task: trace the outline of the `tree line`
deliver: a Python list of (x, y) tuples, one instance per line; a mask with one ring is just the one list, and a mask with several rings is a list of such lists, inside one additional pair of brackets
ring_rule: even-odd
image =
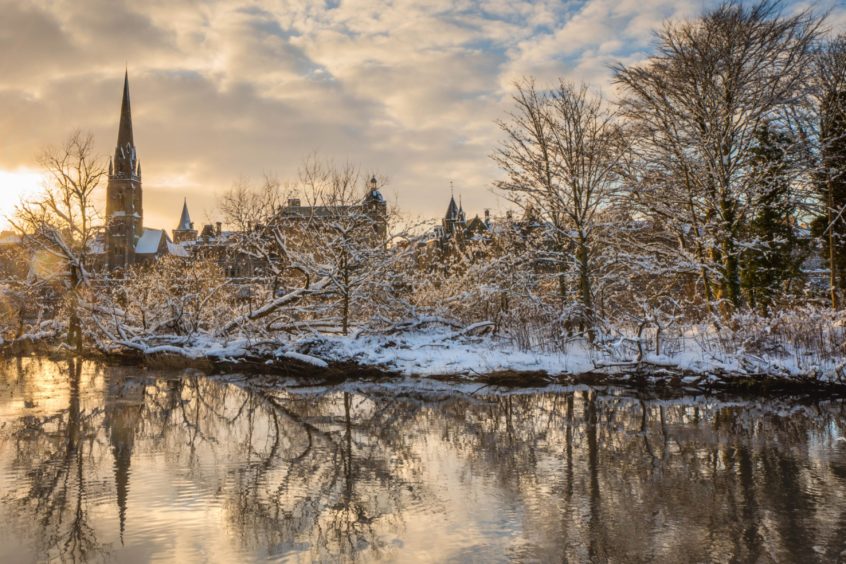
[[(220, 210), (233, 230), (226, 251), (249, 261), (256, 276), (236, 284), (227, 278), (221, 256), (196, 256), (189, 277), (178, 259), (168, 259), (110, 280), (107, 292), (90, 280), (91, 245), (96, 228), (92, 195), (104, 174), (104, 164), (93, 156), (90, 137), (76, 133), (65, 146), (45, 152), (42, 162), (54, 182), (44, 198), (22, 205), (14, 221), (34, 258), (26, 260), (46, 272), (15, 288), (6, 287), (2, 306), (32, 305), (31, 296), (48, 288), (59, 295), (76, 346), (85, 338), (103, 348), (132, 346), (146, 351), (182, 346), (201, 335), (222, 339), (247, 338), (258, 342), (317, 332), (394, 332), (436, 323), (474, 332), (494, 331), (527, 348), (558, 348), (582, 338), (600, 347), (623, 334), (629, 337), (699, 323), (730, 331), (752, 318), (758, 327), (799, 307), (814, 309), (792, 319), (807, 324), (834, 322), (846, 288), (846, 37), (832, 34), (812, 11), (784, 14), (778, 2), (727, 2), (691, 20), (666, 22), (656, 33), (656, 51), (641, 63), (613, 67), (615, 98), (608, 101), (589, 86), (563, 81), (548, 89), (529, 77), (515, 84), (510, 110), (498, 123), (502, 136), (490, 155), (502, 171), (494, 186), (518, 208), (518, 213), (443, 246), (394, 208), (386, 207), (377, 238), (366, 200), (373, 187), (358, 167), (310, 157), (289, 184), (268, 177), (259, 187), (238, 183), (221, 199)], [(287, 195), (303, 197), (310, 212), (293, 231), (279, 212)], [(21, 314), (16, 328), (8, 321), (5, 335), (17, 338), (59, 326), (41, 316), (25, 330)], [(837, 340), (820, 332), (819, 342)]]
[(656, 34), (656, 53), (636, 65), (613, 67), (617, 98), (609, 103), (586, 87), (562, 81), (552, 89), (540, 89), (531, 78), (517, 84), (511, 113), (499, 123), (504, 137), (492, 156), (506, 174), (496, 185), (518, 205), (543, 219), (555, 243), (555, 271), (574, 287), (559, 286), (563, 300), (578, 303), (584, 324), (591, 327), (616, 313), (597, 309), (597, 296), (616, 293), (611, 310), (621, 311), (634, 302), (643, 310), (681, 310), (694, 319), (707, 316), (718, 324), (745, 310), (764, 315), (800, 303), (820, 303), (821, 288), (806, 276), (816, 254), (824, 260), (815, 269), (829, 272), (827, 301), (837, 310), (846, 284), (844, 198), (846, 182), (846, 36), (826, 34), (825, 21), (808, 10), (785, 16), (778, 3), (765, 1), (750, 5), (729, 1), (691, 21), (669, 21)]

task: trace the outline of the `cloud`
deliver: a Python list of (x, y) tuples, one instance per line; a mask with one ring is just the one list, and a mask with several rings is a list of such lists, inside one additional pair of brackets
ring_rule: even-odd
[[(147, 224), (171, 228), (177, 219), (183, 195), (188, 197), (195, 218), (214, 217), (214, 197), (242, 177), (258, 178), (265, 172), (292, 179), (302, 158), (316, 150), (339, 161), (348, 160), (390, 176), (389, 194), (396, 194), (402, 207), (413, 214), (442, 215), (453, 180), (470, 214), (499, 204), (489, 189), (498, 172), (488, 157), (499, 138), (494, 121), (506, 112), (513, 80), (532, 74), (543, 84), (564, 76), (608, 89), (611, 63), (640, 61), (651, 49), (654, 31), (665, 18), (690, 17), (714, 2), (710, 0), (422, 0), (411, 2), (380, 0), (38, 0), (27, 3), (0, 1), (0, 169), (31, 168), (42, 145), (58, 142), (75, 127), (94, 131), (102, 154), (110, 154), (115, 141), (124, 65), (129, 67), (136, 141), (143, 166)], [(846, 11), (830, 0), (832, 22), (843, 22)]]

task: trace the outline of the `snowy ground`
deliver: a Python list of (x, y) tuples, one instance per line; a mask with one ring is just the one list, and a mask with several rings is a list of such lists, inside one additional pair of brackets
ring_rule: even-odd
[(542, 371), (552, 375), (578, 375), (595, 372), (627, 374), (642, 366), (659, 373), (663, 368), (695, 375), (716, 375), (722, 378), (737, 375), (766, 375), (785, 379), (846, 384), (846, 355), (831, 348), (826, 352), (805, 349), (784, 339), (766, 338), (766, 355), (758, 339), (753, 350), (750, 339), (727, 338), (710, 330), (692, 327), (671, 339), (662, 339), (662, 355), (649, 354), (648, 350), (655, 345), (645, 338), (641, 344), (643, 355), (639, 362), (637, 341), (630, 338), (607, 339), (599, 346), (591, 346), (581, 339), (575, 339), (562, 351), (524, 351), (506, 339), (489, 335), (478, 335), (476, 329), (486, 330), (485, 323), (461, 328), (440, 325), (421, 327), (392, 334), (325, 335), (291, 336), (284, 340), (257, 340), (244, 335), (223, 340), (204, 334), (187, 337), (162, 336), (114, 342), (102, 352), (118, 352), (131, 348), (145, 355), (176, 355), (195, 360), (202, 359), (230, 361), (265, 359), (268, 364), (278, 361), (291, 360), (324, 368), (333, 363), (350, 362), (411, 376), (462, 375), (472, 380), (474, 376), (503, 371), (524, 372)]
[(588, 372), (594, 369), (591, 354), (583, 347), (577, 346), (567, 353), (540, 353), (520, 351), (505, 341), (485, 337), (469, 338), (454, 337), (450, 331), (423, 331), (399, 336), (369, 336), (356, 338), (340, 337), (325, 337), (316, 349), (315, 353), (330, 361), (353, 360), (364, 365), (384, 366), (406, 375), (481, 374), (504, 370), (523, 371), (545, 371), (551, 374)]
[[(406, 375), (483, 374), (498, 371), (544, 371), (552, 375), (569, 374), (573, 375), (602, 370), (623, 370), (634, 367), (637, 361), (631, 349), (607, 347), (603, 351), (589, 346), (583, 341), (573, 341), (565, 352), (529, 352), (520, 350), (505, 340), (491, 337), (465, 337), (449, 331), (435, 329), (390, 336), (367, 336), (351, 337), (329, 336), (289, 345), (327, 362), (351, 360), (363, 365), (384, 367)], [(768, 355), (755, 355), (747, 353), (727, 354), (699, 335), (691, 333), (676, 342), (673, 352), (661, 355), (644, 354), (643, 363), (659, 368), (664, 367), (704, 374), (717, 372), (723, 374), (765, 374), (790, 378), (810, 378), (833, 382), (840, 381), (846, 358), (820, 358), (800, 351)]]

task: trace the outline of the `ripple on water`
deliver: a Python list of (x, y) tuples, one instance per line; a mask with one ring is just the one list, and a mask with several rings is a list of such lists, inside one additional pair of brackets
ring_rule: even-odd
[(458, 392), (444, 402), (444, 384), (436, 397), (378, 384), (354, 393), (330, 387), (301, 395), (250, 389), (246, 380), (164, 378), (123, 368), (89, 366), (74, 376), (58, 365), (42, 364), (0, 375), (0, 561), (76, 558), (62, 551), (73, 545), (122, 562), (296, 560), (486, 561), (687, 560), (760, 559), (769, 555), (785, 561), (807, 558), (833, 562), (846, 547), (840, 526), (846, 498), (846, 442), (835, 441), (845, 430), (843, 408), (823, 402), (811, 409), (786, 407), (783, 401), (641, 400), (611, 389), (466, 396)]

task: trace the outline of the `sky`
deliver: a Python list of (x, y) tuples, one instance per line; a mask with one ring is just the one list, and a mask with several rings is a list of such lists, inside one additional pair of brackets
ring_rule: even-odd
[[(129, 71), (135, 140), (143, 171), (145, 225), (175, 228), (184, 196), (196, 224), (217, 220), (216, 199), (238, 181), (257, 181), (265, 174), (293, 180), (303, 159), (315, 152), (338, 163), (349, 161), (389, 179), (383, 194), (408, 215), (439, 218), (446, 211), (452, 184), (469, 216), (508, 206), (491, 188), (500, 173), (489, 157), (501, 137), (494, 120), (507, 116), (514, 81), (532, 75), (543, 86), (560, 78), (585, 82), (613, 98), (610, 64), (633, 64), (649, 56), (654, 44), (653, 31), (669, 18), (692, 18), (715, 3), (710, 0), (405, 0), (28, 0), (0, 0), (0, 215), (8, 214), (22, 195), (38, 192), (37, 155), (47, 146), (61, 143), (75, 128), (93, 132), (98, 152), (110, 155), (116, 141), (124, 69)], [(830, 11), (828, 27), (846, 31), (846, 0), (784, 1), (786, 13), (812, 4), (819, 13)]]

